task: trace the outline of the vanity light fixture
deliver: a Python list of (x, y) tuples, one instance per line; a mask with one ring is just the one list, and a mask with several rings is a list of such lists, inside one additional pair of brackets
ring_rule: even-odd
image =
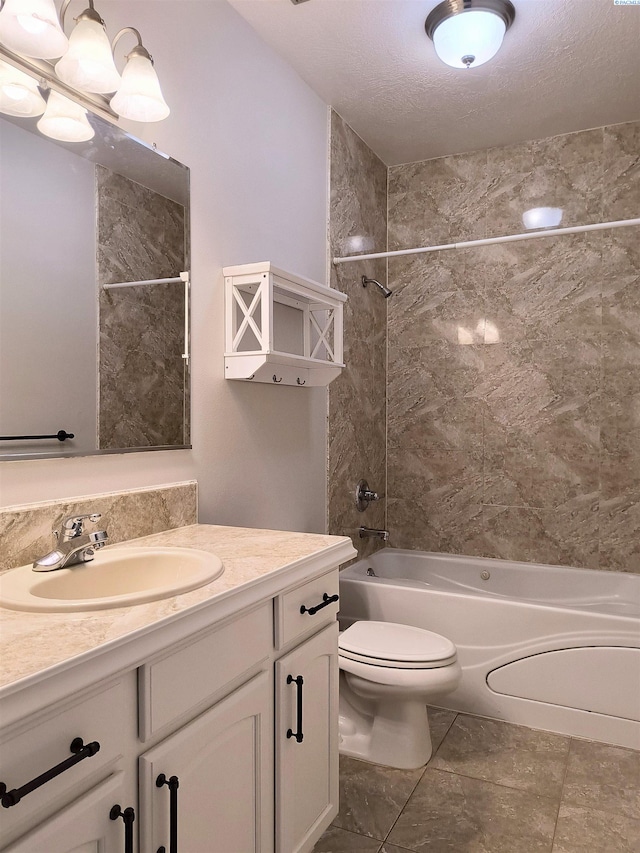
[(83, 107), (56, 91), (50, 90), (44, 114), (37, 123), (38, 130), (45, 135), (56, 140), (68, 142), (79, 142), (91, 140), (95, 133), (88, 120), (86, 111)]
[(62, 56), (67, 51), (68, 41), (61, 27), (53, 0), (3, 0), (0, 12), (0, 41), (11, 50), (28, 57), (46, 59), (50, 59)]
[(37, 82), (34, 78), (7, 63), (0, 61), (0, 112), (13, 116), (30, 117), (41, 116), (45, 109), (46, 103), (39, 90)]
[(426, 34), (433, 41), (436, 53), (443, 62), (454, 68), (475, 68), (485, 63), (494, 57), (500, 48), (505, 34), (515, 19), (515, 6), (508, 0), (444, 0), (430, 12), (425, 23)]
[[(10, 65), (35, 76), (36, 88), (60, 91), (92, 109), (96, 109), (111, 120), (119, 118), (142, 122), (155, 122), (166, 118), (171, 113), (162, 93), (151, 55), (143, 44), (139, 31), (132, 27), (122, 28), (110, 44), (103, 19), (95, 9), (94, 0), (84, 0), (85, 8), (75, 20), (76, 24), (68, 40), (64, 33), (65, 15), (72, 0), (63, 0), (59, 20), (53, 0), (0, 0), (0, 62), (4, 56)], [(121, 78), (114, 61), (114, 49), (125, 33), (132, 33), (138, 42), (126, 56), (126, 64)], [(0, 91), (0, 111), (8, 112), (14, 108), (10, 98), (19, 94), (16, 88), (5, 94)], [(18, 115), (40, 115), (45, 105), (40, 102), (41, 112), (10, 113)]]
[[(95, 10), (93, 0), (89, 0), (89, 6), (76, 19), (76, 24), (69, 38), (69, 49), (56, 64), (55, 69), (56, 75), (66, 84), (82, 91), (101, 94), (115, 92), (120, 84), (121, 79), (115, 65), (111, 48), (103, 20)], [(63, 27), (66, 10), (72, 0), (65, 0), (61, 9), (61, 19)]]
[(122, 74), (122, 81), (118, 90), (110, 102), (113, 109), (121, 117), (135, 121), (152, 122), (163, 120), (169, 115), (170, 110), (163, 97), (158, 78), (154, 68), (153, 58), (143, 45), (139, 31), (132, 27), (126, 27), (118, 32), (112, 43), (112, 51), (115, 52), (115, 48), (121, 37), (130, 32), (136, 36), (138, 43), (126, 56), (127, 62)]

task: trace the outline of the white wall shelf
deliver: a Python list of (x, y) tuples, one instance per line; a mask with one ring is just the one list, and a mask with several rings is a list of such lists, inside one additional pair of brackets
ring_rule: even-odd
[(347, 298), (345, 294), (305, 278), (276, 268), (269, 261), (224, 268), (225, 284), (225, 378), (302, 387), (328, 385), (343, 369), (343, 305)]

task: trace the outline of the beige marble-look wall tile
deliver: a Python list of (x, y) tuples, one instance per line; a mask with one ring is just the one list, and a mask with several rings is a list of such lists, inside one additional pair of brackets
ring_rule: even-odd
[(485, 447), (507, 446), (526, 447), (549, 451), (561, 446), (574, 454), (597, 452), (600, 438), (600, 359), (601, 351), (599, 339), (586, 336), (576, 340), (526, 341), (484, 347), (484, 378), (476, 393), (485, 406), (484, 435)]
[(640, 339), (640, 239), (635, 228), (620, 228), (605, 234), (602, 241), (603, 299), (603, 333), (622, 332), (635, 338)]
[(463, 346), (441, 339), (419, 348), (389, 347), (388, 410), (388, 445), (423, 448), (431, 455), (441, 450), (482, 449), (484, 407), (480, 396), (484, 369), (482, 349), (475, 346)]
[(389, 169), (389, 187), (388, 204), (389, 230), (388, 234), (389, 250), (427, 245), (435, 245), (469, 239), (480, 239), (485, 236), (488, 185), (487, 160), (486, 152), (475, 152), (470, 154), (450, 156), (406, 165), (394, 166)]
[(637, 217), (640, 194), (640, 121), (618, 125), (604, 127), (603, 152), (603, 221), (613, 221)]
[(599, 568), (604, 569), (640, 572), (640, 453), (610, 454), (602, 452), (600, 462), (600, 480), (601, 490), (599, 516)]
[(197, 482), (186, 482), (151, 488), (91, 495), (77, 498), (7, 508), (0, 511), (0, 571), (33, 562), (37, 558), (49, 552), (54, 546), (51, 532), (64, 516), (100, 512), (102, 516), (96, 528), (108, 530), (110, 545), (158, 532), (197, 523)]
[[(329, 385), (328, 528), (331, 533), (351, 536), (360, 556), (367, 556), (383, 545), (380, 539), (360, 539), (357, 533), (360, 526), (384, 530), (386, 521), (386, 460), (385, 443), (386, 409), (386, 331), (388, 302), (373, 284), (363, 288), (362, 275), (373, 278), (386, 285), (386, 263), (377, 261), (332, 266), (331, 285), (348, 295), (344, 316), (345, 370)], [(386, 204), (387, 182), (386, 167), (336, 113), (331, 114), (330, 244), (331, 256), (382, 250), (386, 247)], [(383, 497), (379, 502), (372, 503), (364, 513), (357, 512), (355, 501), (356, 484), (363, 478)]]
[(562, 565), (581, 568), (599, 568), (599, 537), (597, 496), (587, 495), (552, 509), (484, 506), (482, 510), (482, 524), (485, 547), (485, 555), (507, 560), (526, 561), (551, 565)]
[(517, 243), (499, 244), (481, 249), (493, 260), (493, 274), (486, 277), (486, 318), (493, 331), (493, 340), (486, 339), (486, 343), (506, 342), (524, 339), (573, 339), (577, 336), (599, 335), (602, 324), (602, 253), (599, 241), (590, 236), (572, 235), (563, 237)]

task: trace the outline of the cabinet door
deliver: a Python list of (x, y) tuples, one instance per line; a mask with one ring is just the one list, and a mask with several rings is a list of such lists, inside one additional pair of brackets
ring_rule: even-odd
[(171, 853), (171, 793), (167, 785), (157, 786), (158, 776), (163, 773), (166, 778), (177, 777), (177, 853), (271, 853), (273, 849), (273, 695), (271, 676), (265, 672), (257, 676), (189, 724), (140, 757), (141, 850), (156, 852), (161, 845)]
[[(338, 626), (335, 622), (276, 662), (276, 853), (302, 853), (310, 850), (338, 811)], [(294, 681), (301, 676), (302, 685)], [(297, 728), (301, 714), (301, 731)]]
[(131, 801), (131, 783), (124, 785), (124, 773), (118, 773), (62, 809), (59, 814), (44, 823), (9, 847), (4, 849), (4, 853), (125, 853), (125, 829), (122, 819), (112, 821), (109, 816), (112, 806), (119, 804), (123, 810), (135, 804)]

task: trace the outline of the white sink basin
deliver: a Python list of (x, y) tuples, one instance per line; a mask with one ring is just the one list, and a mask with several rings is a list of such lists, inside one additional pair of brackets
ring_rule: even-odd
[(90, 611), (138, 604), (165, 598), (192, 590), (210, 583), (223, 573), (225, 567), (216, 555), (203, 551), (185, 548), (118, 547), (99, 551), (91, 562), (46, 573), (33, 571), (31, 565), (19, 567), (0, 576), (0, 605), (7, 608), (26, 611)]

